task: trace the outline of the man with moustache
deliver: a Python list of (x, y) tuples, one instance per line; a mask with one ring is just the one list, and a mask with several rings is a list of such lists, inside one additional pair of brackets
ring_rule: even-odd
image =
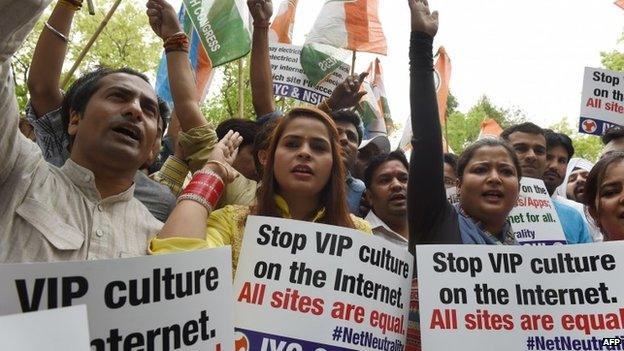
[(59, 168), (46, 162), (38, 146), (18, 131), (18, 110), (11, 71), (11, 57), (21, 45), (49, 1), (33, 0), (10, 0), (0, 3), (0, 153), (0, 190), (3, 200), (0, 206), (0, 262), (23, 262), (97, 259), (145, 255), (149, 238), (161, 228), (162, 224), (151, 215), (145, 206), (133, 197), (135, 173), (150, 157), (157, 139), (158, 129), (163, 123), (156, 94), (145, 76), (130, 69), (112, 70), (99, 70), (91, 75), (88, 80), (76, 93), (67, 109), (69, 116), (69, 134), (75, 138), (69, 161)]
[[(529, 177), (544, 180), (544, 174), (546, 170), (548, 149), (544, 130), (538, 126), (530, 122), (526, 122), (520, 124), (514, 125), (506, 129), (501, 133), (501, 137), (510, 145), (515, 152), (520, 162), (523, 177)], [(569, 244), (588, 243), (592, 242), (588, 227), (580, 213), (573, 208), (559, 201), (553, 199), (553, 203), (557, 212), (562, 227), (567, 240)]]
[(588, 228), (592, 237), (592, 241), (602, 241), (602, 235), (599, 229), (591, 225), (586, 216), (583, 205), (558, 194), (557, 192), (558, 188), (564, 182), (568, 166), (575, 151), (573, 145), (572, 141), (567, 135), (546, 129), (545, 134), (547, 142), (547, 164), (543, 179), (547, 189), (553, 201), (557, 201), (573, 208), (579, 212)]
[(397, 150), (386, 154), (382, 154), (374, 157), (364, 172), (364, 181), (366, 185), (365, 197), (371, 206), (371, 210), (365, 219), (371, 224), (374, 235), (380, 236), (394, 243), (407, 248), (408, 242), (407, 217), (407, 196), (406, 198), (409, 165), (403, 151)]

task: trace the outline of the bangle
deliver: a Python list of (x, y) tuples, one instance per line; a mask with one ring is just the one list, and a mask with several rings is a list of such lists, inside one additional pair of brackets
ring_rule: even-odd
[(81, 9), (82, 5), (82, 0), (60, 0), (58, 3), (75, 11), (77, 11)]
[(182, 194), (178, 198), (177, 203), (184, 200), (190, 200), (199, 203), (205, 207), (209, 214), (217, 203), (220, 197), (224, 187), (224, 183), (216, 173), (208, 171), (197, 171), (191, 181), (184, 190)]
[[(205, 165), (210, 164), (210, 163), (215, 164), (221, 167), (225, 172), (225, 179), (230, 179), (230, 175), (228, 167), (225, 166), (225, 164), (219, 161), (215, 160), (209, 160), (205, 162)], [(195, 172), (202, 172), (202, 170)], [(208, 171), (211, 172), (213, 171)]]
[(187, 35), (183, 32), (177, 32), (169, 37), (165, 40), (163, 46), (165, 50), (165, 54), (173, 51), (180, 51), (189, 52), (189, 40)]
[(68, 40), (67, 36), (66, 36), (59, 31), (53, 27), (47, 22), (44, 22), (45, 28), (46, 28), (57, 36), (63, 41), (68, 44)]

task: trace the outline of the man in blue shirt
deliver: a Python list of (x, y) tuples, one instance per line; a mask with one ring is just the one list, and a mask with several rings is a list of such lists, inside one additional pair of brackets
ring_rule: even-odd
[(366, 187), (363, 181), (357, 178), (352, 175), (356, 162), (358, 150), (360, 144), (364, 133), (360, 127), (361, 123), (360, 117), (353, 111), (346, 109), (332, 111), (331, 115), (337, 127), (339, 134), (339, 141), (342, 148), (342, 152), (343, 160), (347, 174), (347, 200), (350, 212), (359, 216), (359, 207), (361, 199)]
[[(522, 176), (545, 180), (550, 194), (557, 188), (548, 185), (549, 180), (545, 179), (545, 172), (547, 168), (547, 164), (548, 150), (545, 131), (538, 126), (530, 122), (526, 122), (509, 127), (502, 132), (501, 136), (514, 150), (519, 160), (522, 171)], [(588, 243), (592, 241), (587, 225), (579, 212), (573, 208), (557, 200), (552, 200), (567, 240), (569, 244)], [(546, 178), (554, 176), (549, 172)], [(548, 171), (553, 171), (550, 167)]]

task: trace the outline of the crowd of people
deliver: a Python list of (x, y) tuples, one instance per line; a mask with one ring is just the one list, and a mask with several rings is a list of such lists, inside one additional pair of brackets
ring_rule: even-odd
[[(158, 254), (232, 245), (232, 268), (236, 269), (247, 215), (271, 216), (347, 227), (384, 238), (413, 252), (417, 244), (461, 244), (518, 245), (517, 237), (507, 217), (518, 201), (522, 176), (543, 180), (553, 203), (569, 245), (624, 239), (624, 127), (613, 127), (603, 136), (604, 150), (597, 164), (574, 157), (574, 144), (569, 137), (528, 122), (508, 127), (499, 138), (483, 138), (471, 144), (458, 156), (444, 153), (434, 82), (432, 45), (439, 26), (437, 12), (431, 13), (426, 0), (408, 0), (411, 17), (410, 62), (411, 153), (409, 161), (401, 150), (392, 150), (385, 134), (365, 139), (360, 118), (353, 108), (364, 95), (359, 88), (367, 74), (351, 75), (318, 105), (279, 111), (274, 101), (269, 53), (268, 28), (272, 12), (271, 0), (248, 0), (253, 25), (250, 78), (255, 116), (228, 120), (215, 127), (206, 122), (197, 102), (193, 72), (188, 59), (189, 41), (180, 24), (175, 10), (164, 0), (148, 0), (147, 10), (150, 26), (163, 41), (174, 108), (170, 109), (158, 96), (146, 76), (130, 68), (101, 68), (80, 76), (65, 93), (58, 88), (75, 11), (81, 9), (82, 0), (58, 0), (39, 37), (28, 74), (29, 103), (25, 111), (17, 110), (10, 61), (49, 1), (31, 0), (9, 0), (0, 5), (0, 109), (1, 205), (0, 262), (46, 262), (66, 260), (90, 260)], [(460, 203), (450, 204), (445, 191), (456, 186)]]

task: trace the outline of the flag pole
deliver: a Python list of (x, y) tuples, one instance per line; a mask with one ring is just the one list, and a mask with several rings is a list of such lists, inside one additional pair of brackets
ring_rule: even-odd
[(243, 72), (244, 66), (243, 62), (244, 58), (243, 56), (238, 62), (238, 114), (237, 118), (245, 118), (244, 115), (244, 86), (243, 81), (244, 77)]
[(351, 71), (351, 75), (353, 75), (355, 74), (355, 70), (356, 54), (356, 50), (353, 50), (352, 53), (352, 58)]
[(101, 23), (85, 46), (82, 50), (78, 57), (71, 68), (65, 76), (61, 84), (61, 88), (65, 89), (69, 81), (76, 70), (90, 49), (93, 44), (99, 36), (108, 23), (110, 19), (120, 4), (122, 0), (116, 0), (112, 7), (106, 15)]

